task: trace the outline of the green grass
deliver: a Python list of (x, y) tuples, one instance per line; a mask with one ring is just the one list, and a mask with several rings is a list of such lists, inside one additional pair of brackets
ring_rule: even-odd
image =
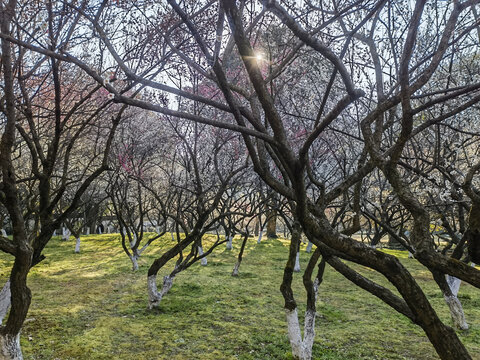
[[(235, 238), (233, 251), (225, 251), (223, 246), (208, 258), (208, 267), (194, 266), (176, 277), (172, 290), (163, 300), (159, 309), (147, 311), (146, 274), (149, 265), (170, 242), (168, 236), (153, 244), (139, 260), (140, 270), (133, 274), (129, 259), (124, 255), (117, 235), (97, 235), (82, 238), (82, 254), (74, 254), (74, 241), (62, 242), (57, 238), (52, 239), (45, 251), (47, 259), (31, 271), (29, 282), (33, 295), (32, 305), (22, 333), (22, 346), (26, 359), (190, 359), (291, 359), (279, 286), (288, 249), (288, 243), (279, 239), (264, 241), (258, 246), (253, 238), (248, 241), (239, 277), (234, 278), (230, 276), (241, 242)], [(438, 359), (421, 329), (374, 297), (357, 288), (328, 267), (319, 292), (314, 358), (327, 360), (382, 359)], [(460, 295), (471, 330), (459, 334), (474, 359), (480, 359), (480, 293), (470, 285), (462, 284)], [(440, 292), (432, 283), (430, 274), (413, 260), (408, 260), (406, 252), (393, 252), (414, 274), (444, 321), (450, 323), (449, 313)], [(301, 276), (296, 275), (294, 289), (301, 311), (305, 308), (305, 299)], [(12, 260), (3, 254), (0, 260), (0, 281), (5, 282)], [(363, 267), (355, 266), (360, 272), (386, 285), (385, 280), (376, 273)], [(302, 247), (302, 269), (309, 257)], [(163, 270), (159, 279), (172, 267)]]

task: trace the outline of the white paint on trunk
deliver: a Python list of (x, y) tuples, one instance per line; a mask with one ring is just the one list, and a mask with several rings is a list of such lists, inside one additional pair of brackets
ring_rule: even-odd
[(455, 277), (448, 275), (447, 274), (446, 279), (447, 283), (449, 286), (454, 296), (457, 297), (458, 295), (459, 289), (461, 284), (461, 280)]
[(156, 233), (159, 234), (160, 234), (160, 228), (161, 227), (157, 226), (155, 228)]
[(303, 358), (301, 359), (310, 360), (312, 357), (312, 350), (315, 337), (315, 322), (316, 312), (311, 309), (307, 309), (305, 314), (304, 335), (304, 339), (302, 345)]
[(171, 234), (172, 241), (175, 241), (174, 233), (172, 231)]
[(158, 292), (156, 284), (156, 275), (150, 275), (147, 280), (147, 284), (149, 299), (149, 309), (156, 307), (158, 307), (162, 299), (168, 292), (171, 288), (173, 284), (174, 276), (164, 276), (162, 290)]
[(20, 344), (20, 334), (13, 335), (15, 336), (9, 335), (0, 335), (0, 359), (5, 360), (23, 360)]
[(3, 237), (7, 237), (7, 233), (6, 233), (5, 229), (1, 228), (3, 229), (0, 230)]
[(88, 226), (86, 229), (86, 234), (87, 236), (90, 235), (90, 229)]
[(453, 323), (456, 328), (463, 330), (467, 330), (469, 327), (467, 322), (465, 316), (462, 305), (458, 298), (458, 294), (461, 283), (461, 280), (455, 277), (446, 274), (446, 279), (447, 283), (451, 290), (452, 294), (447, 296), (444, 293), (444, 298), (449, 308)]
[(263, 229), (260, 229), (257, 241), (258, 244), (261, 242), (263, 234)]
[(7, 280), (7, 281), (0, 292), (0, 325), (1, 325), (10, 307), (11, 303), (10, 281), (11, 280)]
[(309, 253), (311, 252), (313, 245), (313, 243), (309, 241), (306, 249), (306, 252)]
[(228, 239), (227, 243), (226, 244), (226, 250), (232, 250), (233, 245), (232, 244), (233, 236), (229, 236)]
[(232, 272), (232, 276), (238, 276), (239, 273), (239, 269), (240, 263), (237, 261)]
[(302, 359), (302, 338), (298, 316), (296, 307), (294, 310), (285, 309), (287, 321), (288, 335), (289, 340), (291, 345), (292, 353), (294, 359)]
[(300, 254), (301, 253), (297, 252), (295, 261), (294, 272), (299, 272), (301, 271), (300, 264)]
[[(206, 257), (203, 257), (201, 260), (201, 265), (203, 266), (207, 266), (208, 262)], [(202, 246), (198, 246), (198, 252), (199, 256), (202, 256), (204, 253), (203, 248)]]
[(65, 241), (69, 240), (71, 233), (68, 229), (69, 228), (63, 227), (62, 230), (62, 240)]
[(76, 240), (75, 253), (80, 253), (80, 237), (77, 237)]
[(408, 252), (408, 258), (410, 259), (414, 258), (413, 252), (412, 254), (409, 250)]
[(57, 235), (56, 230), (54, 230), (52, 236), (56, 236)]
[(296, 307), (294, 310), (285, 309), (287, 318), (288, 336), (292, 351), (292, 355), (294, 359), (305, 360), (312, 360), (312, 350), (315, 337), (315, 322), (316, 312), (311, 309), (307, 309), (305, 315), (304, 335), (302, 341), (302, 336), (298, 316)]
[(448, 306), (449, 306), (450, 312), (454, 326), (459, 329), (463, 330), (467, 330), (469, 327), (466, 321), (462, 306), (457, 296), (451, 295), (453, 296), (444, 296), (444, 298)]
[(132, 271), (137, 271), (139, 267), (138, 264), (138, 260), (139, 256), (136, 254), (134, 254), (129, 256), (132, 263)]

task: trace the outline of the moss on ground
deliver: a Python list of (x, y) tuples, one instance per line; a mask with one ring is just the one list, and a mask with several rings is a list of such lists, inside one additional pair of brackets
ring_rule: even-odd
[[(29, 285), (33, 293), (33, 302), (21, 337), (25, 359), (201, 359), (290, 359), (289, 347), (279, 287), (285, 260), (288, 253), (288, 242), (278, 239), (265, 241), (258, 245), (253, 237), (248, 241), (239, 278), (230, 277), (242, 241), (235, 238), (233, 251), (226, 251), (223, 247), (208, 257), (208, 267), (195, 265), (178, 276), (171, 291), (163, 300), (159, 309), (151, 311), (146, 310), (146, 274), (149, 265), (171, 242), (169, 235), (154, 244), (139, 260), (140, 270), (133, 274), (129, 260), (123, 253), (118, 235), (95, 235), (82, 238), (82, 253), (74, 254), (74, 241), (61, 242), (59, 238), (53, 238), (45, 251), (48, 259), (30, 272)], [(356, 287), (328, 267), (319, 294), (314, 358), (327, 360), (388, 359), (438, 359), (421, 329), (390, 309), (379, 300)], [(471, 329), (459, 334), (474, 358), (480, 359), (480, 292), (468, 284), (462, 284), (460, 295)], [(406, 252), (390, 252), (397, 255), (416, 277), (444, 321), (450, 323), (449, 313), (440, 292), (431, 281), (431, 275), (415, 261), (407, 258)], [(297, 275), (294, 288), (301, 311), (306, 306), (301, 277)], [(5, 255), (0, 256), (0, 281), (5, 281), (12, 261)], [(364, 267), (354, 266), (359, 271), (382, 284), (389, 285), (380, 275)], [(302, 245), (301, 261), (304, 269), (308, 257)], [(163, 269), (161, 277), (170, 269)]]

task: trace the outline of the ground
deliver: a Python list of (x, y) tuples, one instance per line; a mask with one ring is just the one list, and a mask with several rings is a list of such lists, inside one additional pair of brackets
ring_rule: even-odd
[[(278, 239), (265, 241), (258, 245), (253, 238), (249, 239), (238, 279), (230, 276), (242, 241), (235, 238), (233, 251), (226, 251), (223, 246), (208, 258), (208, 267), (194, 265), (176, 278), (172, 290), (163, 300), (159, 310), (147, 311), (146, 274), (149, 265), (171, 241), (169, 235), (153, 245), (140, 259), (140, 271), (133, 273), (129, 260), (123, 253), (118, 235), (96, 235), (82, 238), (82, 253), (74, 254), (75, 240), (64, 242), (54, 237), (45, 251), (47, 259), (32, 271), (28, 281), (33, 294), (32, 304), (22, 334), (22, 343), (25, 359), (149, 359), (262, 359), (290, 359), (282, 299), (279, 287), (288, 250), (288, 242)], [(438, 358), (422, 330), (372, 296), (357, 288), (327, 266), (324, 281), (319, 290), (318, 313), (313, 359), (343, 360), (364, 359), (414, 359), (429, 360)], [(480, 291), (466, 284), (462, 284), (460, 295), (471, 329), (459, 335), (474, 359), (480, 359)], [(407, 252), (395, 251), (401, 260), (414, 274), (444, 321), (450, 325), (449, 314), (440, 292), (432, 283), (430, 274), (413, 260), (407, 258)], [(294, 291), (303, 311), (305, 297), (300, 275), (296, 275)], [(5, 254), (0, 256), (0, 279), (3, 283), (8, 275), (10, 260)], [(386, 285), (382, 277), (365, 268), (356, 266), (357, 270)], [(301, 257), (303, 270), (309, 257), (303, 244)]]

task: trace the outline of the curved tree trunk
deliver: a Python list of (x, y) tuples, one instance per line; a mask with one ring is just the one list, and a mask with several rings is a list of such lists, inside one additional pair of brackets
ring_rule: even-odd
[(244, 237), (241, 247), (238, 257), (237, 261), (232, 272), (232, 276), (238, 276), (239, 272), (239, 268), (241, 264), (246, 243), (248, 238), (248, 234), (247, 233)]

